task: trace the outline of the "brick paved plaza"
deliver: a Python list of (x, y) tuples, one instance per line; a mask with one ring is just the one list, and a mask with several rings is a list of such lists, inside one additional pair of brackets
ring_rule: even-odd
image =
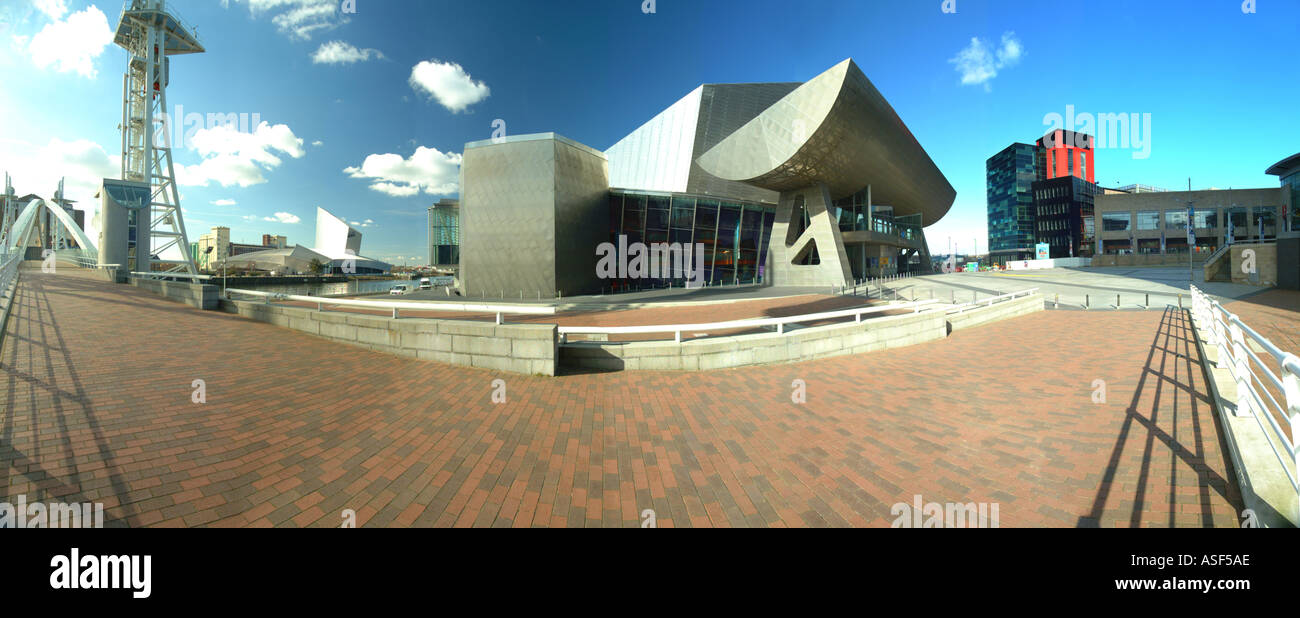
[[(890, 526), (892, 505), (921, 496), (926, 502), (999, 503), (1001, 526), (1236, 526), (1240, 502), (1186, 319), (1181, 312), (1042, 312), (957, 333), (947, 339), (878, 353), (790, 365), (694, 373), (631, 372), (531, 378), (387, 356), (218, 312), (201, 312), (127, 286), (96, 282), (62, 270), (56, 275), (25, 272), (0, 356), (0, 494), (32, 500), (105, 503), (110, 526), (339, 526), (343, 509), (354, 509), (362, 526), (637, 526), (642, 509), (655, 509), (659, 527), (750, 526)], [(506, 380), (507, 404), (491, 404), (495, 379)], [(792, 381), (807, 383), (807, 404), (791, 402)], [(205, 380), (207, 403), (192, 403), (193, 382)], [(1105, 404), (1093, 403), (1096, 380), (1105, 381)]]

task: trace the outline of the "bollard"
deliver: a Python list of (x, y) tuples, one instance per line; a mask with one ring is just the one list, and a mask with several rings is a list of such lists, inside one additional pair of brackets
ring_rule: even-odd
[(1085, 310), (1090, 308), (1090, 295), (1085, 295), (1085, 307), (1084, 305)]
[(1059, 293), (1055, 295), (1054, 305), (1054, 309), (1059, 308)]
[(1118, 310), (1120, 309), (1120, 305), (1121, 301), (1120, 298), (1120, 294), (1117, 294), (1116, 299), (1116, 304), (1115, 309)]
[(1179, 310), (1183, 310), (1182, 296), (1180, 293), (1178, 296), (1178, 304)]
[(1148, 292), (1145, 296), (1145, 309), (1149, 310), (1150, 306), (1150, 295)]

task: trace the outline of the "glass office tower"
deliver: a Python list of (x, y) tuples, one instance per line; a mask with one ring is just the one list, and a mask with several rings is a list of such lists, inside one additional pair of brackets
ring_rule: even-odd
[(1030, 259), (1034, 251), (1035, 238), (1032, 185), (1036, 179), (1036, 146), (1016, 142), (986, 161), (989, 249), (991, 253), (1001, 253), (1000, 258), (1009, 260)]

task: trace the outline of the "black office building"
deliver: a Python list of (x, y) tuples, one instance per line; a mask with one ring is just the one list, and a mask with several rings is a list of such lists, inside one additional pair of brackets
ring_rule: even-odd
[(1094, 199), (1100, 189), (1094, 184), (1075, 176), (1067, 176), (1046, 180), (1035, 181), (1032, 185), (1033, 209), (1035, 216), (1034, 231), (1036, 242), (1049, 244), (1051, 259), (1075, 257), (1091, 257), (1095, 246)]

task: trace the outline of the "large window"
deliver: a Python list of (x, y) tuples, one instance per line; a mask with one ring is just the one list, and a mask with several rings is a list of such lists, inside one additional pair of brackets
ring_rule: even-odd
[(1136, 230), (1155, 230), (1159, 229), (1160, 213), (1157, 211), (1141, 211), (1136, 214), (1137, 220)]
[(1184, 209), (1177, 209), (1175, 210), (1169, 210), (1165, 211), (1165, 221), (1167, 229), (1185, 230), (1187, 225), (1187, 211)]
[(1300, 171), (1281, 179), (1282, 185), (1291, 187), (1292, 198), (1291, 207), (1291, 225), (1290, 229), (1293, 231), (1300, 231)]
[[(702, 245), (704, 282), (713, 285), (760, 282), (765, 274), (762, 264), (765, 259), (768, 240), (775, 216), (774, 208), (766, 205), (734, 203), (685, 195), (649, 195), (621, 192), (611, 194), (609, 202), (611, 229), (627, 236), (628, 242), (660, 243), (664, 242), (678, 244), (694, 258), (696, 254), (695, 244)], [(683, 278), (693, 278), (694, 273), (674, 273), (671, 279), (618, 280), (610, 282), (612, 290), (618, 291), (683, 285)], [(610, 241), (618, 242), (615, 233)]]
[(1103, 231), (1127, 231), (1132, 227), (1131, 214), (1127, 212), (1122, 212), (1118, 213), (1102, 213)]
[(1217, 228), (1219, 224), (1218, 222), (1219, 218), (1217, 209), (1198, 209), (1194, 211), (1194, 229), (1204, 229)]
[(719, 212), (717, 243), (714, 260), (715, 264), (715, 274), (714, 281), (724, 285), (736, 283), (738, 254), (738, 243), (740, 230), (741, 208), (738, 204), (723, 203)]
[(1244, 239), (1249, 237), (1251, 233), (1248, 227), (1247, 209), (1244, 207), (1233, 207), (1226, 209), (1226, 219), (1231, 225), (1233, 229), (1235, 239)]

